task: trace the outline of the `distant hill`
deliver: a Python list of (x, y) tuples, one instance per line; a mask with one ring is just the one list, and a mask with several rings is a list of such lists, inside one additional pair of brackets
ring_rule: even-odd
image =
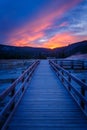
[(65, 58), (70, 60), (71, 59), (72, 60), (83, 59), (87, 60), (87, 53), (85, 54), (78, 54), (67, 57), (68, 58)]
[(23, 59), (27, 58), (25, 59), (32, 58), (39, 58), (44, 59), (48, 57), (50, 57), (63, 58), (71, 55), (78, 54), (78, 53), (83, 54), (87, 53), (87, 41), (82, 41), (77, 43), (76, 43), (63, 47), (53, 49), (41, 48), (25, 47), (19, 47), (4, 45), (0, 45), (0, 59)]

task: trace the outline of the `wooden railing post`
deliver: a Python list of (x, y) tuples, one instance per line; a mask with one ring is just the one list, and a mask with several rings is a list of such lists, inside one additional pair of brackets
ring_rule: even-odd
[(23, 84), (22, 91), (23, 93), (24, 90), (24, 86)]
[(84, 91), (83, 87), (81, 87), (81, 93), (84, 97), (85, 95), (85, 89)]
[(29, 74), (29, 70), (27, 73), (27, 77)]
[(63, 79), (64, 73), (62, 70), (62, 84), (64, 81), (64, 77)]
[(15, 93), (15, 89), (14, 87), (11, 93), (11, 98)]
[(82, 62), (82, 70), (86, 69), (85, 68), (85, 65), (83, 64), (85, 64), (83, 60)]
[[(71, 79), (70, 75), (68, 75), (68, 79), (69, 83), (71, 83)], [(71, 88), (69, 84), (68, 85), (68, 90), (71, 91)], [(71, 73), (70, 71), (69, 73)]]
[(85, 104), (81, 99), (80, 104), (81, 108), (84, 109), (85, 109)]
[[(84, 96), (85, 96), (85, 90), (82, 86), (81, 88), (81, 95)], [(85, 109), (85, 104), (82, 100), (80, 103), (82, 109)], [(81, 80), (84, 82), (85, 82), (85, 79)]]
[[(81, 93), (84, 97), (85, 95), (85, 90), (82, 86), (81, 88)], [(85, 83), (86, 82), (85, 79), (81, 79), (83, 80), (81, 81)]]
[[(12, 90), (10, 95), (11, 97), (14, 96), (15, 92), (15, 84), (14, 87)], [(12, 80), (12, 84), (14, 81), (16, 80)]]
[(22, 84), (24, 81), (24, 76), (22, 79)]
[(75, 68), (74, 67), (74, 64), (72, 60), (71, 62), (71, 69)]
[(15, 105), (15, 101), (13, 101), (12, 106), (11, 104), (10, 111), (12, 111), (14, 109)]
[[(9, 96), (13, 97), (15, 94), (15, 90), (16, 84), (15, 86), (11, 92), (11, 95)], [(13, 101), (12, 106), (11, 104), (10, 111), (12, 111), (13, 110), (15, 105), (15, 101)]]

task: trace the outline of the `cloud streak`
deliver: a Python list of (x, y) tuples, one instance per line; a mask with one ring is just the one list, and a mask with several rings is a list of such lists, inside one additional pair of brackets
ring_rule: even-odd
[[(32, 8), (28, 11), (30, 11), (29, 14), (26, 19), (21, 22), (22, 21), (18, 22), (22, 24), (19, 25), (18, 23), (16, 28), (16, 26), (11, 29), (10, 30), (7, 34), (4, 30), (4, 37), (2, 33), (1, 34), (2, 36), (1, 41), (3, 41), (3, 45), (5, 42), (5, 44), (19, 46), (25, 46), (42, 47), (53, 48), (67, 45), (67, 44), (79, 41), (79, 40), (84, 40), (85, 37), (86, 39), (86, 34), (85, 36), (83, 32), (83, 37), (81, 30), (78, 33), (77, 29), (79, 25), (81, 29), (81, 24), (83, 26), (87, 25), (86, 24), (86, 21), (84, 25), (83, 23), (83, 19), (81, 23), (77, 22), (76, 26), (76, 28), (74, 23), (76, 21), (74, 20), (73, 21), (73, 22), (69, 22), (71, 21), (66, 19), (71, 19), (71, 16), (73, 18), (72, 14), (71, 14), (67, 12), (71, 11), (71, 13), (77, 11), (77, 9), (82, 8), (84, 7), (83, 0), (72, 0), (74, 1), (67, 0), (63, 0), (60, 2), (57, 0), (55, 0), (55, 2), (52, 0), (49, 2), (47, 4), (45, 0), (44, 3), (44, 8), (40, 2), (41, 6), (39, 9), (35, 10), (36, 12), (36, 16), (35, 14), (31, 17), (30, 13), (32, 9)], [(78, 38), (78, 35), (81, 35), (81, 39)], [(37, 7), (36, 5), (32, 5), (32, 7)], [(87, 5), (86, 1), (85, 2)], [(25, 18), (24, 15), (23, 17)], [(36, 0), (38, 1), (40, 0)]]

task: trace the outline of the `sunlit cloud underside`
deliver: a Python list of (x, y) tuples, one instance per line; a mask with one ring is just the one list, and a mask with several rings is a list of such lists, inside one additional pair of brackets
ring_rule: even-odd
[(0, 13), (1, 17), (0, 24), (0, 43), (3, 44), (15, 46), (25, 46), (38, 47), (53, 48), (65, 46), (72, 43), (84, 40), (87, 40), (87, 0), (72, 0), (74, 1), (66, 0), (60, 0), (62, 1), (56, 0), (31, 0), (33, 1), (25, 0), (15, 0), (14, 2), (10, 0), (7, 2), (4, 0), (3, 0), (0, 5)]

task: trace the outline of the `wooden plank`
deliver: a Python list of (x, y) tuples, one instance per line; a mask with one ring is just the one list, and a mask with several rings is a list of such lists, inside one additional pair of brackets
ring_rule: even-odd
[[(55, 70), (56, 74), (63, 84), (69, 91), (70, 93), (73, 97), (79, 106), (86, 116), (87, 116), (87, 108), (86, 110), (87, 106), (87, 101), (84, 95), (85, 95), (85, 91), (87, 90), (87, 85), (85, 84), (73, 75), (58, 65), (53, 62), (54, 61), (49, 61), (50, 64), (54, 70)], [(79, 90), (75, 88), (71, 82), (71, 80), (76, 82), (76, 84), (78, 84), (80, 89), (83, 90), (81, 92), (77, 91)], [(66, 72), (66, 76), (65, 74)]]
[(12, 119), (8, 125), (8, 130), (78, 130), (86, 130), (87, 128), (87, 120), (85, 116), (75, 102), (68, 92), (63, 86), (52, 71), (47, 61), (45, 60), (43, 61), (41, 61), (41, 63), (35, 73), (35, 75), (34, 75), (30, 85), (25, 94), (24, 97), (18, 107)]
[[(14, 91), (12, 90), (13, 91), (10, 90), (14, 87), (12, 83), (12, 86), (9, 87), (11, 88), (9, 88), (0, 95), (0, 99), (2, 99), (6, 97), (7, 96), (9, 96), (9, 92), (11, 91), (11, 94), (12, 95), (8, 102), (7, 101), (7, 105), (6, 103), (5, 105), (0, 112), (0, 129), (3, 128), (1, 129), (6, 129), (8, 123), (10, 119), (12, 114), (17, 106), (19, 102), (19, 99), (20, 101), (27, 87), (27, 84), (30, 82), (27, 82), (31, 77), (35, 69), (39, 62), (40, 61), (35, 61), (21, 76), (13, 83), (16, 83), (16, 86), (19, 81), (19, 79), (21, 79), (22, 77), (23, 82), (22, 80), (22, 84), (21, 84), (19, 89), (15, 91), (14, 89)], [(29, 73), (26, 78), (27, 79), (23, 80), (25, 76), (26, 76), (26, 74), (28, 71)]]

